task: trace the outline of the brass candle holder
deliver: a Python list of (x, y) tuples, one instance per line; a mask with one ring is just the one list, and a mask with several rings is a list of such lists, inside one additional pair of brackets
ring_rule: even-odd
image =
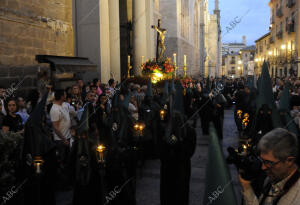
[(174, 67), (174, 78), (176, 78), (176, 73), (178, 68), (176, 62), (173, 63)]
[(184, 72), (184, 77), (186, 77), (187, 70), (187, 66), (185, 64), (183, 68)]
[(132, 65), (131, 67), (130, 63), (128, 63), (128, 78), (130, 78), (131, 77), (130, 72), (131, 68), (132, 70)]
[(97, 149), (99, 159), (98, 160), (99, 163), (103, 164), (105, 161), (104, 156), (104, 152), (106, 149), (106, 147), (104, 145), (100, 144), (99, 146), (98, 144), (96, 151)]

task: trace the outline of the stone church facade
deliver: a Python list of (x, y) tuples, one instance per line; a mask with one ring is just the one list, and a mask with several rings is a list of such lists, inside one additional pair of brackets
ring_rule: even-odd
[(221, 76), (221, 49), (220, 26), (220, 18), (218, 6), (218, 0), (215, 1), (215, 7), (214, 14), (210, 14), (208, 10), (208, 0), (179, 0), (175, 1), (165, 0), (160, 0), (160, 10), (162, 21), (162, 27), (167, 28), (166, 40), (167, 50), (166, 55), (171, 57), (173, 53), (177, 53), (177, 62), (179, 69), (179, 74), (183, 74), (184, 55), (187, 55), (187, 68), (188, 66), (187, 75), (194, 77)]
[[(49, 66), (42, 64), (38, 64), (35, 59), (35, 55), (77, 56), (89, 58), (97, 67), (97, 73), (90, 73), (89, 79), (99, 77), (104, 84), (112, 77), (119, 81), (127, 75), (129, 57), (135, 74), (139, 75), (141, 71), (139, 67), (143, 60), (155, 58), (156, 54), (156, 43), (157, 35), (155, 30), (150, 27), (157, 24), (157, 20), (161, 18), (161, 27), (167, 29), (165, 44), (167, 48), (164, 55), (173, 58), (173, 53), (177, 54), (178, 75), (183, 73), (183, 56), (187, 54), (187, 74), (194, 77), (205, 76), (218, 76), (218, 64), (219, 54), (218, 44), (221, 40), (219, 36), (219, 19), (218, 0), (216, 0), (216, 8), (214, 14), (208, 14), (208, 0), (89, 0), (85, 1), (77, 0), (56, 1), (52, 0), (33, 0), (29, 1), (15, 0), (1, 0), (0, 5), (0, 51), (1, 83), (8, 84), (12, 81), (19, 81), (25, 75), (36, 76), (36, 72), (41, 68)], [(23, 86), (35, 85), (35, 78), (27, 78)]]
[[(25, 1), (23, 0), (0, 0), (0, 76), (1, 85), (7, 86), (13, 82), (20, 82), (23, 78), (24, 82), (22, 84), (23, 87), (33, 87), (35, 83), (37, 71), (43, 67), (47, 67), (47, 65), (38, 64), (35, 59), (35, 55), (50, 55), (73, 56), (74, 52), (74, 36), (72, 20), (72, 1), (38, 0)], [(27, 78), (24, 80), (24, 76)]]
[[(218, 0), (216, 0), (216, 7), (213, 15), (208, 13), (208, 0), (128, 0), (124, 1), (116, 0), (96, 0), (90, 0), (94, 3), (84, 3), (78, 0), (74, 0), (77, 2), (76, 9), (76, 37), (77, 53), (81, 56), (90, 58), (98, 67), (102, 82), (106, 83), (111, 76), (119, 80), (127, 75), (128, 65), (129, 59), (135, 75), (140, 75), (141, 71), (140, 66), (142, 62), (156, 57), (156, 44), (157, 34), (155, 30), (150, 27), (153, 25), (157, 25), (158, 19), (161, 19), (161, 27), (167, 29), (165, 44), (167, 48), (164, 56), (173, 58), (173, 53), (177, 54), (178, 75), (183, 75), (183, 56), (187, 54), (187, 74), (194, 77), (206, 76), (220, 76), (221, 48), (221, 40), (219, 30), (219, 17)], [(79, 23), (79, 19), (83, 19)]]

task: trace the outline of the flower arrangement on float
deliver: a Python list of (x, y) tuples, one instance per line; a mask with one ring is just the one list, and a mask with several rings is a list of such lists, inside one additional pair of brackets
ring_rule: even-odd
[(155, 59), (146, 61), (146, 62), (141, 65), (142, 73), (143, 75), (151, 78), (152, 83), (156, 83), (159, 81), (166, 79), (171, 79), (174, 73), (175, 69), (174, 65), (171, 63), (171, 59), (169, 58), (165, 58), (164, 60), (157, 62), (156, 63)]
[(190, 83), (194, 82), (193, 81), (193, 79), (191, 77), (187, 76), (184, 77), (180, 79), (180, 83), (182, 84), (183, 88), (188, 88)]

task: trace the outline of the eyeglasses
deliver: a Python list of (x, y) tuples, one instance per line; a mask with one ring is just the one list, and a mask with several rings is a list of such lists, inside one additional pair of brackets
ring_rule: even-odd
[(277, 164), (281, 162), (282, 162), (282, 160), (276, 161), (278, 162), (274, 162), (267, 160), (265, 160), (260, 157), (257, 158), (268, 168), (271, 168)]
[(8, 106), (16, 106), (16, 104), (8, 104)]

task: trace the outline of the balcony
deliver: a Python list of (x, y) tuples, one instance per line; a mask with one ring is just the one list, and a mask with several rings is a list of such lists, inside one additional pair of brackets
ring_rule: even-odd
[(283, 16), (282, 8), (281, 7), (277, 9), (276, 12), (276, 16), (280, 18), (281, 17)]
[(293, 19), (292, 22), (286, 25), (286, 30), (288, 33), (295, 32), (295, 22)]
[(273, 44), (274, 43), (274, 39), (275, 38), (271, 37), (269, 39), (269, 44)]
[(278, 39), (282, 39), (283, 35), (282, 29), (281, 31), (277, 32), (277, 34), (276, 35)]
[(295, 0), (287, 0), (287, 4), (285, 5), (289, 8), (291, 8), (296, 4)]
[(236, 64), (236, 61), (235, 60), (231, 60), (230, 63), (231, 64)]

